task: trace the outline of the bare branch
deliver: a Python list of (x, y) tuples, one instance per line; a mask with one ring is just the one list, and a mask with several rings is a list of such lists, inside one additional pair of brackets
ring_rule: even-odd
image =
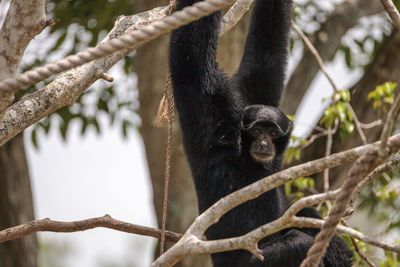
[[(203, 0), (174, 13), (168, 16), (163, 17), (160, 19), (133, 31), (128, 31), (121, 35), (100, 44), (94, 48), (89, 48), (76, 54), (27, 72), (18, 75), (13, 78), (8, 78), (0, 81), (0, 91), (7, 92), (14, 92), (26, 86), (35, 84), (51, 76), (77, 67), (92, 61), (100, 59), (126, 49), (130, 50), (134, 47), (138, 47), (148, 42), (181, 26), (185, 25), (202, 17), (206, 16), (231, 4), (234, 0)], [(168, 13), (168, 6), (163, 10)]]
[[(145, 43), (140, 43), (135, 46), (110, 55), (101, 60), (94, 61), (74, 69), (61, 76), (48, 85), (23, 99), (8, 108), (2, 120), (0, 120), (0, 147), (16, 135), (34, 123), (63, 107), (68, 105), (72, 105), (77, 98), (92, 84), (97, 80), (105, 77), (103, 73), (105, 73), (115, 64), (121, 59), (137, 48)], [(125, 32), (131, 32), (141, 28), (145, 25), (155, 22), (165, 17), (168, 7), (159, 7), (136, 15), (125, 17), (120, 17), (116, 22), (114, 27), (104, 40), (100, 44), (118, 36)]]
[(360, 121), (361, 128), (364, 129), (368, 129), (376, 127), (381, 125), (382, 124), (382, 120), (380, 119), (373, 121), (369, 123), (361, 123)]
[[(69, 71), (61, 76), (51, 83), (9, 107), (0, 123), (0, 147), (26, 128), (57, 110), (65, 106), (72, 105), (77, 98), (91, 85), (97, 80), (103, 77), (103, 73), (107, 72), (116, 63), (136, 48), (136, 46), (110, 55), (101, 60), (94, 61)], [(150, 11), (127, 17), (120, 17), (116, 22), (114, 27), (102, 42), (106, 42), (111, 39), (127, 31), (133, 31), (142, 25), (156, 20), (165, 16), (162, 12), (166, 8), (156, 8)]]
[[(350, 170), (348, 180), (347, 178), (341, 187), (341, 191), (335, 202), (334, 206), (330, 212), (323, 227), (316, 237), (313, 245), (308, 251), (306, 259), (302, 262), (301, 267), (316, 267), (325, 253), (327, 247), (335, 232), (336, 227), (345, 213), (347, 207), (357, 186), (369, 172), (373, 170), (384, 158), (379, 157), (381, 149), (379, 145), (375, 145), (375, 146), (358, 159)], [(399, 148), (397, 145), (393, 147), (389, 140), (388, 145), (385, 149), (388, 153)]]
[(400, 14), (393, 2), (392, 0), (381, 0), (381, 2), (385, 9), (389, 15), (391, 19), (398, 31), (400, 31)]
[[(324, 225), (324, 220), (311, 218), (299, 217), (295, 216), (299, 211), (306, 207), (312, 206), (330, 200), (334, 200), (339, 194), (341, 190), (336, 190), (329, 192), (305, 197), (296, 202), (279, 218), (256, 229), (242, 236), (218, 240), (206, 241), (200, 239), (197, 234), (187, 231), (177, 244), (156, 260), (151, 266), (171, 266), (188, 254), (213, 253), (238, 249), (245, 249), (252, 253), (261, 260), (264, 260), (261, 252), (257, 247), (257, 243), (263, 238), (286, 228), (293, 227), (297, 227), (302, 228), (306, 227), (313, 228), (320, 228)], [(396, 252), (400, 251), (400, 246), (390, 244), (376, 240), (348, 227), (340, 226), (336, 229), (339, 233), (343, 233), (367, 243), (389, 250)]]
[[(339, 225), (336, 227), (336, 231), (339, 233), (348, 235), (361, 241), (380, 248), (398, 253), (400, 253), (400, 246), (377, 240), (351, 228), (346, 227)], [(324, 220), (311, 218), (301, 217), (295, 217), (292, 227), (307, 228), (317, 228), (321, 229), (326, 222)]]
[(236, 2), (223, 17), (221, 23), (221, 28), (220, 35), (223, 35), (235, 26), (241, 18), (249, 9), (254, 0), (237, 0)]
[[(378, 141), (377, 143), (363, 146), (329, 156), (324, 158), (299, 165), (282, 171), (262, 179), (231, 194), (221, 199), (199, 216), (189, 228), (180, 241), (153, 263), (153, 266), (170, 266), (178, 261), (187, 254), (224, 251), (234, 249), (246, 249), (253, 253), (254, 241), (285, 228), (290, 227), (291, 221), (288, 217), (295, 214), (298, 208), (303, 205), (295, 203), (282, 217), (247, 234), (245, 239), (229, 239), (219, 240), (218, 243), (204, 243), (200, 240), (206, 230), (212, 225), (217, 222), (220, 217), (228, 211), (244, 202), (255, 198), (261, 194), (276, 187), (299, 177), (304, 177), (331, 167), (337, 166), (346, 162), (350, 162), (367, 152), (376, 151), (376, 147), (380, 145)], [(391, 149), (397, 149), (400, 145), (400, 135), (396, 135), (389, 140), (388, 144)], [(300, 200), (308, 203), (313, 202), (312, 198), (307, 198), (304, 200)], [(338, 196), (343, 196), (342, 191)], [(326, 197), (327, 194), (320, 194)], [(258, 257), (261, 255), (254, 254)], [(325, 201), (326, 198), (321, 200)]]
[(198, 238), (198, 234), (193, 235), (189, 229), (186, 233), (176, 245), (158, 258), (151, 266), (170, 266), (176, 263), (186, 254), (195, 254), (207, 252), (213, 253), (237, 249), (245, 249), (252, 253), (262, 261), (264, 258), (257, 246), (257, 243), (263, 238), (291, 226), (295, 214), (305, 207), (311, 206), (328, 200), (333, 200), (338, 193), (338, 191), (334, 191), (302, 198), (290, 207), (281, 217), (254, 230), (242, 236), (224, 239), (209, 241), (203, 241)]
[(310, 51), (316, 59), (320, 69), (324, 74), (333, 88), (335, 92), (339, 91), (339, 90), (332, 78), (326, 70), (322, 59), (318, 52), (311, 42), (296, 23), (292, 21), (292, 27), (301, 38)]
[[(71, 222), (66, 222), (54, 221), (47, 218), (45, 219), (32, 221), (18, 226), (8, 228), (0, 231), (0, 243), (1, 243), (23, 237), (36, 232), (42, 232), (46, 231), (51, 232), (74, 232), (87, 230), (100, 227), (108, 228), (124, 232), (152, 237), (160, 239), (161, 235), (161, 230), (149, 227), (129, 223), (117, 220), (108, 215), (104, 215), (106, 216)], [(177, 242), (183, 235), (176, 233), (170, 231), (166, 231), (166, 239), (172, 242)]]
[[(336, 131), (338, 127), (338, 119), (336, 119), (335, 122), (334, 129), (331, 128), (331, 126), (328, 130), (328, 133), (327, 138), (325, 152), (325, 157), (329, 156), (331, 154), (332, 146), (332, 139), (333, 135)], [(324, 192), (328, 192), (330, 187), (329, 174), (329, 169), (325, 169), (323, 175), (324, 183)]]
[(347, 103), (347, 106), (351, 113), (353, 117), (354, 121), (355, 124), (358, 132), (363, 143), (363, 144), (367, 144), (368, 143), (365, 135), (362, 129), (362, 126), (353, 108), (350, 104), (351, 103)]

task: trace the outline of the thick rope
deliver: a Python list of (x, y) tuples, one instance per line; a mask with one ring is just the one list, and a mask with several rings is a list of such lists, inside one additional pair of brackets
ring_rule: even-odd
[(348, 179), (343, 184), (341, 187), (341, 191), (336, 201), (334, 206), (329, 214), (327, 219), (321, 230), (316, 237), (313, 245), (309, 250), (306, 258), (299, 267), (317, 267), (325, 253), (331, 239), (335, 233), (336, 227), (345, 213), (346, 208), (351, 199), (355, 189), (359, 183), (377, 164), (378, 148), (373, 148), (356, 161), (350, 171)]
[(99, 45), (94, 48), (90, 48), (86, 50), (49, 64), (43, 67), (39, 67), (35, 69), (16, 76), (13, 78), (8, 78), (0, 81), (0, 91), (14, 92), (22, 88), (42, 81), (51, 76), (87, 63), (93, 60), (99, 59), (123, 49), (132, 47), (140, 43), (152, 40), (165, 33), (203, 17), (208, 15), (227, 6), (233, 2), (233, 0), (204, 0), (175, 13), (160, 20), (152, 23), (132, 32), (124, 34)]
[(163, 200), (162, 215), (161, 240), (160, 238), (160, 255), (162, 255), (164, 251), (165, 243), (166, 224), (167, 218), (168, 193), (169, 189), (170, 167), (171, 162), (172, 150), (173, 125), (174, 115), (174, 107), (173, 96), (168, 91), (171, 85), (170, 74), (166, 77), (166, 82), (164, 90), (164, 94), (163, 98), (167, 104), (165, 106), (167, 109), (168, 137), (167, 149), (166, 156), (166, 160), (164, 192)]

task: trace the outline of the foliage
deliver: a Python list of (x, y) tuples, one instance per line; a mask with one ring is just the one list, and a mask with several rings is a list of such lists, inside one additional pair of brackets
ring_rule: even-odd
[(284, 154), (284, 158), (286, 163), (289, 164), (294, 160), (292, 159), (299, 160), (300, 160), (301, 152), (302, 148), (303, 147), (301, 146), (308, 142), (304, 139), (299, 137), (293, 136), (291, 136), (290, 141), (290, 145), (286, 150)]
[(392, 104), (394, 100), (394, 90), (397, 86), (397, 84), (392, 82), (386, 82), (382, 84), (377, 86), (376, 89), (368, 94), (368, 100), (373, 100), (373, 105), (374, 109), (381, 108), (385, 113), (387, 110), (387, 105), (385, 104)]
[(386, 259), (384, 260), (380, 263), (380, 267), (397, 267), (399, 266), (400, 258), (400, 254), (396, 254), (390, 251), (385, 251), (385, 253)]
[[(365, 266), (364, 261), (360, 256), (355, 250), (352, 250), (353, 254), (353, 265), (356, 266)], [(356, 239), (354, 239), (354, 240), (361, 252), (368, 255), (367, 251), (370, 246)], [(354, 248), (354, 246), (349, 236), (347, 235), (342, 235), (342, 237), (348, 245), (350, 248)], [(356, 228), (355, 228), (357, 230), (361, 230)]]
[(339, 133), (342, 140), (344, 140), (350, 135), (354, 133), (354, 119), (351, 111), (349, 107), (350, 96), (350, 92), (347, 90), (339, 90), (338, 92), (334, 93), (331, 99), (332, 101), (331, 105), (326, 109), (320, 122), (324, 127), (329, 128), (333, 128), (336, 120), (339, 124)]
[(285, 192), (288, 197), (294, 201), (297, 200), (302, 197), (305, 196), (305, 192), (311, 188), (315, 188), (314, 180), (313, 178), (307, 177), (301, 177), (284, 184), (285, 185)]

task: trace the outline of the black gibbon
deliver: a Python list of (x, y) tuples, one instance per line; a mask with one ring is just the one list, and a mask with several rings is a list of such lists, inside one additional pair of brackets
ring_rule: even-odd
[[(171, 36), (169, 60), (176, 107), (178, 111), (183, 137), (183, 142), (194, 180), (198, 199), (199, 212), (203, 212), (221, 198), (247, 185), (281, 170), (282, 157), (291, 133), (292, 123), (278, 107), (283, 89), (288, 55), (288, 38), (291, 20), (292, 0), (256, 0), (242, 60), (236, 74), (230, 78), (217, 66), (216, 55), (221, 12), (217, 12), (174, 31)], [(258, 244), (265, 258), (262, 262), (247, 251), (239, 250), (213, 254), (212, 258), (214, 266), (255, 266), (292, 267), (300, 265), (319, 230), (290, 228), (262, 239)], [(227, 238), (242, 235), (281, 216), (289, 206), (282, 186), (270, 191), (229, 211), (214, 225), (205, 232), (209, 240)], [(351, 253), (343, 240), (335, 234), (319, 266), (344, 267), (351, 266)], [(299, 212), (299, 216), (319, 218), (315, 210), (310, 207)], [(177, 0), (176, 9), (180, 10), (199, 1), (193, 0)]]

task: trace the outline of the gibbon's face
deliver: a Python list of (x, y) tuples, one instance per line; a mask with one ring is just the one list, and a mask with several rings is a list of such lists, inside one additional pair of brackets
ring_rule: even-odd
[(250, 154), (254, 160), (260, 163), (266, 163), (272, 161), (275, 157), (276, 154), (274, 142), (277, 139), (281, 137), (279, 130), (272, 126), (264, 126), (259, 124), (255, 124), (249, 129), (247, 129), (247, 132), (252, 139), (254, 140), (251, 144), (250, 150)]
[(271, 162), (276, 156), (278, 154), (282, 153), (286, 147), (292, 127), (292, 123), (282, 111), (275, 107), (264, 105), (250, 105), (244, 109), (243, 122), (243, 128), (246, 133), (250, 152), (251, 157), (257, 162), (263, 164)]

